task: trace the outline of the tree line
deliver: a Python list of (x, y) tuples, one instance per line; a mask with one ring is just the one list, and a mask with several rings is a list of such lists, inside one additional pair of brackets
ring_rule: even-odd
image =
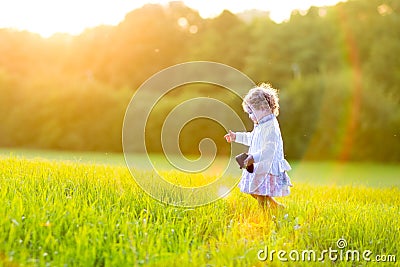
[[(240, 70), (257, 83), (268, 82), (280, 90), (281, 106), (280, 122), (288, 158), (394, 161), (400, 161), (400, 111), (399, 107), (400, 61), (400, 3), (395, 0), (350, 0), (330, 7), (312, 7), (306, 12), (294, 11), (287, 22), (275, 23), (266, 14), (258, 13), (234, 14), (226, 10), (213, 19), (204, 19), (194, 10), (179, 2), (172, 2), (166, 6), (151, 4), (131, 11), (118, 26), (101, 26), (87, 30), (78, 36), (58, 34), (46, 39), (28, 32), (0, 29), (0, 146), (93, 151), (122, 151), (121, 136), (125, 110), (135, 90), (153, 74), (171, 65), (194, 60), (206, 60), (224, 63)], [(209, 127), (205, 121), (194, 124), (195, 130), (184, 130), (187, 134), (179, 140), (185, 153), (198, 153), (198, 140), (206, 136), (212, 136), (218, 147), (225, 151), (229, 149), (221, 137), (225, 129), (218, 127)], [(178, 92), (156, 110), (164, 115), (181, 97), (188, 99), (187, 93)], [(190, 90), (193, 96), (214, 94), (216, 98), (223, 98), (223, 94), (213, 88), (206, 89), (200, 87)], [(153, 138), (157, 139), (163, 116), (154, 116)], [(150, 142), (149, 151), (160, 152), (161, 148), (158, 142)], [(230, 105), (241, 105), (232, 100)]]

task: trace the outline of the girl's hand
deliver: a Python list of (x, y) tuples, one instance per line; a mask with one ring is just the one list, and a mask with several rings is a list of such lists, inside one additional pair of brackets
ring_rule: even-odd
[(250, 154), (249, 153), (247, 157), (244, 161), (244, 165), (247, 167), (253, 164), (254, 164), (254, 159), (252, 155)]
[(236, 137), (236, 134), (230, 130), (229, 131), (224, 137), (226, 140), (226, 141), (230, 143), (235, 141)]

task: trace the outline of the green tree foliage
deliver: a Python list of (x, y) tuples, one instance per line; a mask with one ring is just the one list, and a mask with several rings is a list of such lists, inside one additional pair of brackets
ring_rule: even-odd
[[(124, 112), (135, 90), (147, 79), (165, 67), (191, 60), (207, 60), (225, 63), (242, 71), (257, 82), (268, 82), (280, 89), (281, 105), (280, 121), (288, 158), (400, 161), (400, 112), (399, 108), (400, 60), (400, 3), (396, 0), (349, 0), (330, 7), (312, 7), (306, 12), (294, 11), (289, 21), (278, 24), (266, 16), (244, 21), (237, 15), (225, 10), (216, 18), (204, 19), (195, 11), (175, 1), (166, 6), (146, 5), (129, 13), (118, 26), (101, 26), (87, 30), (78, 36), (58, 35), (45, 39), (32, 33), (0, 29), (0, 146), (78, 150), (121, 151), (121, 135)], [(247, 120), (238, 100), (215, 87), (206, 85), (196, 85), (187, 90), (174, 90), (158, 103), (151, 115), (152, 122), (147, 126), (149, 151), (162, 152), (160, 141), (161, 127), (166, 116), (176, 105), (195, 96), (212, 97), (228, 104)], [(222, 137), (225, 129), (211, 121), (198, 119), (184, 126), (179, 141), (182, 152), (197, 155), (200, 140), (207, 136), (213, 138), (223, 155), (230, 150)], [(143, 107), (137, 107), (139, 115), (142, 108), (155, 103), (142, 102)], [(193, 106), (193, 114), (197, 109), (208, 108), (204, 106)], [(157, 87), (147, 93), (157, 95)]]
[(241, 70), (245, 67), (245, 57), (248, 53), (249, 45), (252, 41), (248, 26), (235, 15), (230, 12), (225, 10), (217, 18), (204, 21), (202, 27), (202, 31), (195, 35), (191, 43), (190, 47), (188, 47), (189, 59), (194, 60), (206, 60), (220, 62)]

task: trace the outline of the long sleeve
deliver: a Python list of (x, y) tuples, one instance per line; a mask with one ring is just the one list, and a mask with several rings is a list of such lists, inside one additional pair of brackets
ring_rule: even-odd
[(253, 132), (235, 132), (236, 136), (235, 142), (238, 143), (248, 146), (250, 146), (253, 134)]

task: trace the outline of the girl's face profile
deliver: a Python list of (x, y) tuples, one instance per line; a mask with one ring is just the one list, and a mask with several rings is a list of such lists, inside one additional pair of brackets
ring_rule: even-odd
[(251, 111), (249, 113), (248, 111), (249, 117), (254, 123), (257, 123), (257, 120), (254, 113)]
[(259, 120), (260, 120), (265, 116), (271, 113), (266, 110), (262, 109), (257, 109), (251, 108), (248, 106), (246, 106), (245, 112), (248, 113), (249, 117), (253, 122), (253, 123), (257, 124)]
[(248, 113), (249, 117), (254, 123), (259, 123), (257, 122), (261, 119), (263, 111), (262, 110), (258, 110), (250, 108), (251, 107), (246, 107), (246, 113)]

